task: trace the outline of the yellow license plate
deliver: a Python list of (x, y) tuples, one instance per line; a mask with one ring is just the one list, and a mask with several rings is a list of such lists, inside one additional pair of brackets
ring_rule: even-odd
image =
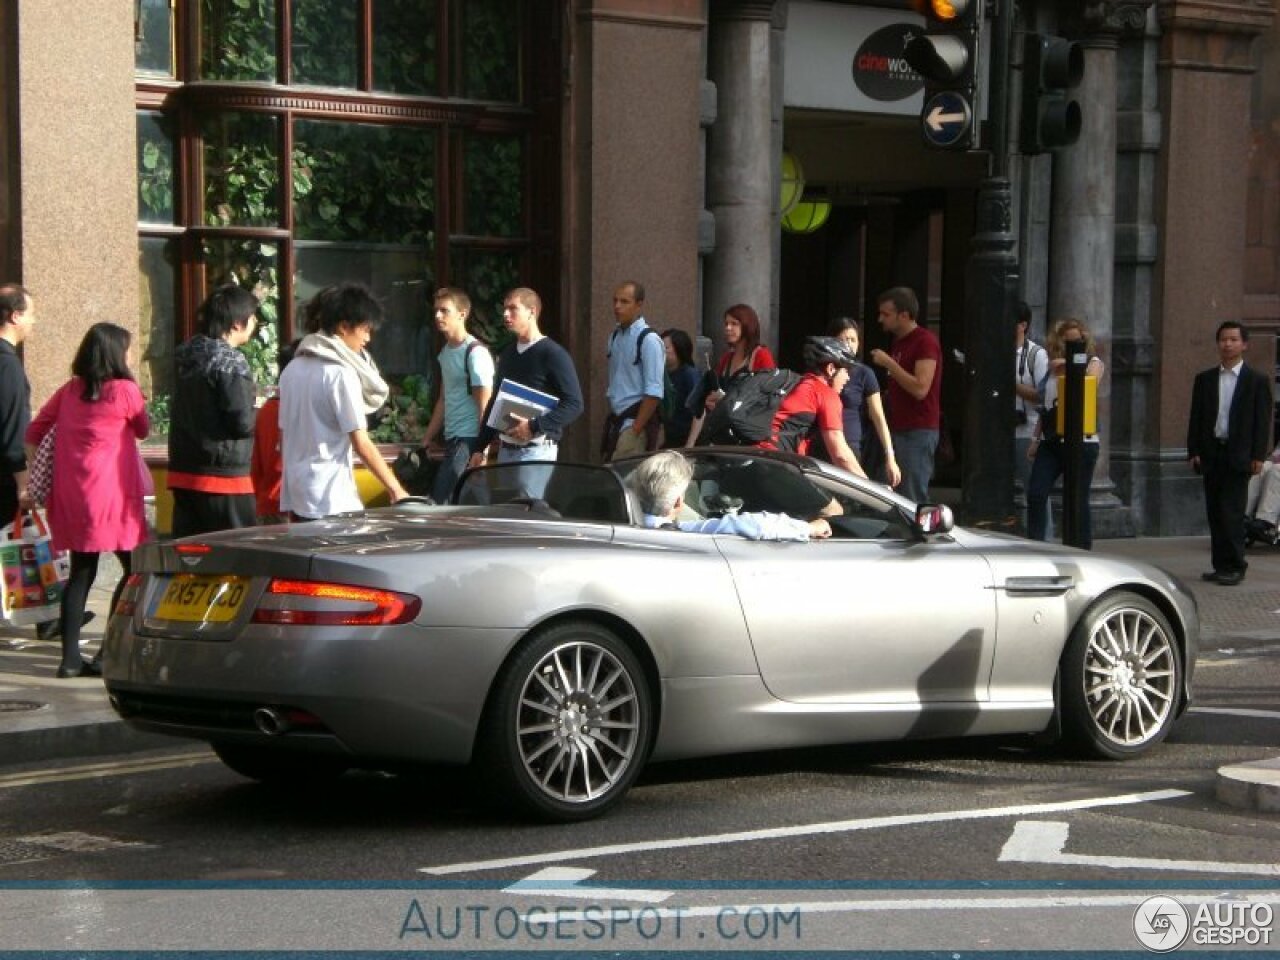
[(226, 623), (234, 619), (238, 613), (246, 595), (249, 577), (210, 576), (179, 574), (170, 579), (154, 609), (153, 616), (159, 619), (186, 622)]

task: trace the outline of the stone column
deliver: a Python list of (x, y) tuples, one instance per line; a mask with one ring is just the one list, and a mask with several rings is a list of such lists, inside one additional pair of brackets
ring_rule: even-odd
[(1159, 41), (1154, 9), (1147, 8), (1144, 32), (1132, 41), (1122, 42), (1118, 52), (1116, 262), (1113, 329), (1110, 362), (1110, 434), (1108, 440), (1110, 473), (1120, 499), (1128, 505), (1139, 535), (1159, 532), (1152, 524), (1150, 505), (1158, 502), (1158, 446), (1155, 428), (1158, 418), (1158, 393), (1154, 390), (1159, 345), (1153, 335), (1152, 287), (1158, 247), (1154, 205), (1157, 166), (1162, 137), (1156, 75)]
[(52, 1), (16, 5), (16, 29), (5, 42), (19, 57), (11, 76), (18, 89), (8, 92), (16, 106), (17, 164), (9, 173), (19, 178), (21, 201), (15, 224), (21, 276), (1, 279), (22, 281), (37, 299), (40, 322), (23, 350), (35, 409), (63, 382), (84, 333), (97, 321), (110, 321), (137, 331), (138, 305), (136, 147), (131, 6), (112, 0)]
[[(1054, 156), (1049, 293), (1049, 321), (1072, 316), (1084, 321), (1099, 344), (1104, 360), (1110, 363), (1113, 322), (1116, 180), (1116, 52), (1121, 28), (1135, 20), (1139, 28), (1144, 20), (1142, 4), (1105, 1), (1085, 4), (1084, 78), (1072, 96), (1082, 105), (1083, 125), (1079, 142)], [(1090, 494), (1095, 538), (1133, 535), (1132, 517), (1116, 496), (1109, 475), (1110, 412), (1109, 377), (1104, 377), (1098, 397), (1099, 430), (1103, 443)]]
[(778, 193), (773, 128), (774, 59), (771, 55), (773, 0), (711, 0), (707, 74), (716, 87), (720, 109), (708, 140), (707, 173), (707, 206), (715, 220), (715, 248), (705, 263), (702, 331), (720, 345), (722, 341), (721, 320), (726, 308), (738, 302), (750, 304), (761, 317), (762, 341), (776, 348), (777, 332), (771, 308), (773, 298), (774, 236), (778, 230), (776, 211)]

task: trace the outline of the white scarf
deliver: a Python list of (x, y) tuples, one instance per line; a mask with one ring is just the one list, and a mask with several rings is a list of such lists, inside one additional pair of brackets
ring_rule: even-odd
[(387, 400), (390, 392), (388, 385), (381, 376), (371, 356), (366, 353), (356, 353), (338, 337), (321, 333), (313, 333), (305, 336), (297, 348), (296, 355), (310, 355), (326, 361), (341, 364), (354, 372), (359, 379), (366, 416), (371, 415), (381, 408)]

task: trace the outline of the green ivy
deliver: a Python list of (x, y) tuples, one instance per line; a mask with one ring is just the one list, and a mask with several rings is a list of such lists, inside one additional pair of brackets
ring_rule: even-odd
[(432, 412), (430, 380), (424, 376), (415, 374), (404, 377), (400, 383), (392, 385), (392, 393), (387, 404), (380, 413), (379, 423), (370, 432), (371, 439), (380, 443), (421, 442)]
[(228, 81), (275, 81), (277, 68), (275, 0), (201, 0), (201, 78)]

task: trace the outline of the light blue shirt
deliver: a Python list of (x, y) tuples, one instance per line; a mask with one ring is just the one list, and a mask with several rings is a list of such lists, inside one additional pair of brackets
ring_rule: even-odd
[(641, 348), (641, 363), (636, 365), (636, 345), (643, 330), (649, 329), (644, 317), (639, 317), (626, 328), (616, 327), (610, 338), (608, 360), (608, 385), (606, 393), (612, 412), (617, 416), (648, 396), (661, 400), (664, 394), (665, 348), (661, 337), (656, 333), (645, 338)]
[(442, 377), (442, 396), (445, 403), (443, 433), (445, 439), (478, 437), (480, 432), (480, 414), (471, 391), (474, 387), (485, 386), (492, 387), (494, 380), (494, 362), (491, 354), (483, 344), (479, 344), (467, 354), (468, 345), (476, 340), (469, 335), (464, 342), (456, 346), (447, 345), (438, 353)]
[[(719, 517), (675, 522), (675, 527), (684, 532), (710, 534), (730, 534), (752, 540), (770, 540), (809, 541), (810, 529), (808, 523), (783, 514), (760, 512), (758, 513), (730, 514)], [(653, 529), (671, 525), (671, 521), (646, 513), (643, 518), (644, 527)]]
[(1229, 433), (1229, 419), (1230, 409), (1243, 361), (1243, 359), (1230, 369), (1219, 366), (1219, 400), (1217, 416), (1214, 429), (1215, 438), (1222, 440), (1228, 439)]

